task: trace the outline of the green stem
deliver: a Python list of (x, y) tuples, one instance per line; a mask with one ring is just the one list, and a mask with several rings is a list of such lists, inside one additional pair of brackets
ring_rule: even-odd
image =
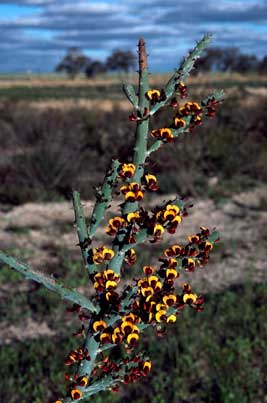
[[(146, 158), (147, 146), (149, 123), (149, 119), (142, 121), (137, 121), (136, 132), (135, 136), (136, 140), (134, 151), (133, 163), (136, 167), (135, 173), (131, 181), (141, 184), (141, 179), (144, 174), (144, 165)], [(147, 91), (149, 90), (148, 79), (147, 57), (146, 52), (144, 39), (140, 38), (138, 46), (139, 50), (139, 87), (138, 102), (140, 113), (143, 114), (145, 108), (149, 109), (149, 102), (146, 96)], [(129, 203), (125, 203), (123, 210), (123, 214), (127, 214), (134, 211), (138, 209), (138, 202), (133, 202)]]
[(120, 163), (118, 160), (112, 160), (111, 166), (106, 175), (103, 184), (101, 188), (97, 193), (97, 199), (92, 213), (89, 231), (89, 237), (91, 238), (95, 235), (96, 231), (100, 224), (103, 218), (105, 209), (107, 208), (108, 203), (110, 203), (112, 195), (112, 191), (114, 183), (116, 180)]
[[(93, 384), (85, 389), (84, 388), (83, 394), (81, 398), (74, 401), (76, 402), (80, 401), (95, 394), (105, 390), (109, 388), (118, 383), (118, 379), (114, 379), (112, 375), (108, 375), (104, 377), (104, 378), (97, 381)], [(62, 402), (65, 403), (73, 403), (73, 400), (69, 397), (64, 399)], [(78, 388), (81, 389), (82, 391), (82, 388)]]
[[(136, 182), (141, 185), (141, 179), (144, 174), (144, 164), (146, 159), (148, 131), (149, 125), (149, 120), (142, 121), (137, 121), (135, 137), (136, 141), (134, 151), (133, 162), (136, 167), (135, 175), (131, 178), (131, 182)], [(140, 38), (138, 45), (139, 65), (139, 83), (138, 104), (138, 108), (141, 114), (144, 114), (144, 109), (149, 107), (149, 103), (145, 93), (149, 90), (148, 79), (147, 58), (144, 39)], [(113, 248), (115, 255), (111, 261), (109, 266), (117, 273), (119, 274), (125, 255), (125, 251), (121, 251), (121, 247), (127, 233), (127, 229), (120, 230), (113, 242)], [(138, 208), (138, 202), (125, 202), (122, 209), (122, 214), (124, 215), (137, 210)]]
[[(93, 264), (89, 264), (88, 261), (89, 252), (89, 248), (91, 241), (88, 236), (86, 222), (84, 212), (81, 203), (80, 197), (80, 193), (77, 191), (73, 191), (73, 203), (75, 215), (75, 219), (77, 230), (78, 237), (84, 264), (89, 274), (90, 274), (95, 271), (95, 265)], [(85, 242), (88, 241), (88, 243)]]
[(84, 296), (78, 292), (69, 288), (64, 287), (62, 283), (59, 282), (52, 277), (50, 277), (38, 271), (34, 270), (29, 266), (24, 263), (18, 261), (12, 257), (9, 256), (0, 251), (0, 260), (12, 268), (24, 275), (28, 279), (35, 281), (43, 285), (48, 289), (56, 293), (62, 297), (62, 298), (71, 302), (77, 304), (86, 309), (92, 313), (96, 313), (100, 310), (91, 301)]

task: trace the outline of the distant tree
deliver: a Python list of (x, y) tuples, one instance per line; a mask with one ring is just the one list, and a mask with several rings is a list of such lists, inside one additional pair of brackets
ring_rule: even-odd
[(232, 70), (240, 73), (246, 73), (250, 72), (257, 71), (259, 63), (259, 62), (256, 56), (252, 55), (240, 54), (238, 58), (236, 59), (236, 63)]
[(196, 74), (199, 72), (207, 72), (215, 70), (221, 70), (221, 65), (223, 54), (223, 50), (220, 48), (213, 47), (213, 48), (206, 49), (203, 53), (203, 57), (197, 60), (195, 64), (195, 67), (194, 74)]
[(72, 47), (67, 50), (67, 53), (59, 64), (56, 66), (55, 71), (58, 72), (65, 72), (73, 79), (80, 73), (84, 73), (87, 67), (90, 63), (91, 59), (82, 53), (80, 49), (76, 47)]
[(221, 62), (219, 68), (219, 70), (224, 72), (231, 71), (236, 71), (237, 67), (240, 62), (240, 52), (238, 48), (232, 47), (228, 47), (230, 48), (221, 48)]
[(267, 73), (267, 55), (265, 56), (264, 57), (259, 63), (258, 70), (258, 71), (260, 74), (264, 74)]
[(105, 73), (107, 70), (106, 64), (96, 60), (97, 61), (93, 61), (88, 64), (85, 70), (85, 74), (87, 78), (91, 78), (96, 76), (98, 74)]
[(112, 53), (107, 59), (106, 64), (108, 70), (123, 72), (128, 73), (130, 70), (135, 69), (136, 65), (136, 57), (134, 53), (130, 51), (124, 51), (119, 49), (115, 49)]
[(257, 71), (259, 67), (259, 62), (256, 56), (240, 53), (239, 49), (234, 47), (226, 48), (222, 48), (215, 47), (207, 49), (205, 52), (202, 59), (198, 59), (195, 65), (196, 69), (203, 72), (212, 71), (233, 72), (246, 73), (252, 71)]

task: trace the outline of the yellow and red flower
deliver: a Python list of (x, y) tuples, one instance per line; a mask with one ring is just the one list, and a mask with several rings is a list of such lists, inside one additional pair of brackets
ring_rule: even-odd
[(122, 178), (129, 178), (133, 176), (135, 172), (136, 168), (134, 164), (130, 163), (124, 163), (120, 165), (119, 176)]
[(100, 321), (95, 321), (93, 324), (93, 330), (96, 332), (100, 332), (104, 330), (107, 326), (106, 322), (102, 320), (98, 320)]
[(187, 89), (186, 85), (182, 82), (180, 82), (180, 83), (176, 85), (176, 91), (178, 91), (181, 98), (183, 99), (187, 97)]
[(153, 191), (157, 191), (159, 188), (157, 181), (157, 180), (156, 176), (151, 174), (147, 174), (146, 176), (145, 174), (145, 177), (147, 188)]
[(113, 218), (112, 217), (109, 221), (109, 225), (106, 228), (106, 233), (111, 236), (116, 235), (117, 231), (121, 228), (126, 225), (126, 221), (121, 217), (117, 216)]
[(121, 192), (124, 196), (126, 201), (128, 202), (141, 201), (144, 197), (144, 192), (143, 192), (141, 187), (138, 183), (134, 182), (121, 186), (120, 190)]
[(177, 128), (185, 127), (186, 125), (186, 121), (183, 119), (179, 117), (175, 117), (174, 120), (174, 127)]
[(154, 103), (155, 103), (159, 101), (161, 96), (161, 92), (159, 90), (155, 89), (150, 89), (152, 90), (147, 91), (146, 96), (150, 102), (151, 100), (153, 104)]
[(200, 238), (198, 235), (192, 235), (188, 236), (188, 239), (190, 243), (197, 244), (199, 242)]
[(155, 270), (153, 266), (144, 266), (143, 269), (144, 274), (148, 276), (154, 273)]
[(166, 321), (168, 324), (171, 323), (175, 323), (177, 318), (176, 315), (172, 314), (173, 315), (168, 316)]
[(158, 237), (162, 237), (161, 236), (164, 232), (164, 227), (162, 225), (158, 224), (157, 223), (154, 227), (153, 232), (154, 236), (158, 238)]
[(142, 365), (142, 372), (144, 376), (147, 376), (148, 374), (151, 370), (152, 365), (151, 361), (147, 360), (143, 362)]
[(194, 271), (196, 265), (196, 261), (192, 258), (184, 258), (182, 261), (182, 265), (185, 270), (188, 271)]
[(95, 274), (94, 279), (94, 287), (98, 292), (102, 292), (106, 290), (111, 290), (115, 289), (120, 281), (120, 276), (111, 269), (107, 269), (103, 272)]
[(112, 340), (111, 335), (110, 333), (104, 332), (100, 335), (100, 340), (103, 344), (107, 344), (111, 343)]
[(130, 266), (133, 266), (136, 262), (137, 258), (136, 253), (134, 249), (131, 249), (126, 252), (125, 259), (124, 259), (126, 263)]
[(130, 333), (127, 337), (127, 342), (130, 346), (135, 347), (137, 346), (139, 339), (139, 335), (136, 333)]
[(85, 376), (83, 376), (79, 378), (78, 377), (77, 382), (76, 380), (78, 386), (83, 387), (87, 386), (87, 385), (89, 381), (89, 379)]
[(169, 307), (175, 304), (177, 300), (177, 298), (175, 294), (168, 294), (163, 297), (163, 303)]
[(183, 298), (183, 302), (189, 304), (189, 305), (196, 302), (197, 300), (197, 295), (193, 293), (188, 293), (184, 294)]
[(100, 264), (107, 260), (111, 260), (114, 256), (114, 251), (111, 249), (107, 248), (104, 246), (100, 247), (91, 249), (91, 253), (92, 261), (96, 264)]
[(140, 221), (141, 216), (139, 211), (134, 211), (136, 212), (132, 212), (127, 215), (127, 221), (130, 222), (138, 222), (139, 219)]
[(82, 396), (82, 391), (78, 389), (72, 389), (70, 393), (71, 394), (71, 398), (74, 400), (77, 400), (81, 398)]
[(183, 249), (180, 245), (174, 245), (164, 251), (164, 255), (168, 257), (179, 256)]
[(157, 322), (161, 322), (166, 320), (166, 310), (160, 310), (155, 314), (155, 318)]
[(161, 128), (159, 129), (155, 129), (150, 132), (151, 136), (157, 139), (163, 140), (162, 141), (167, 143), (168, 142), (172, 142), (176, 139), (175, 138), (173, 134), (171, 129), (169, 128)]
[(169, 143), (167, 142), (172, 142), (176, 139), (175, 138), (173, 134), (171, 129), (169, 128), (164, 128), (160, 129), (160, 134), (161, 138), (163, 141), (164, 142)]

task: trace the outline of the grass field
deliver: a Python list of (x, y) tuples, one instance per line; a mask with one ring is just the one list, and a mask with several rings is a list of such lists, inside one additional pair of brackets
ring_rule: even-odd
[[(134, 76), (103, 76), (96, 79), (87, 79), (79, 77), (74, 80), (50, 74), (42, 76), (26, 76), (10, 77), (4, 75), (0, 76), (0, 100), (7, 99), (15, 101), (31, 101), (77, 99), (108, 99), (113, 100), (125, 98), (121, 90), (121, 83), (126, 81), (136, 83)], [(221, 73), (207, 76), (205, 75), (200, 79), (197, 77), (190, 78), (189, 83), (192, 91), (207, 89), (225, 89), (237, 87), (241, 90), (245, 87), (259, 88), (267, 85), (267, 76), (250, 75), (243, 77), (237, 74), (222, 76)], [(151, 77), (151, 84), (161, 86), (169, 79), (167, 74), (161, 75), (157, 74)]]

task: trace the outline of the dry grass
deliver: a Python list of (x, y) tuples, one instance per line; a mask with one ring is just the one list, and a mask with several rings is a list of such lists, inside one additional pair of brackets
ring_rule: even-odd
[[(137, 84), (137, 74), (125, 75), (103, 76), (96, 78), (90, 79), (80, 76), (73, 80), (63, 76), (49, 75), (43, 75), (17, 76), (19, 77), (14, 76), (0, 77), (0, 88), (5, 88), (21, 86), (36, 87), (44, 86), (55, 87), (61, 86), (66, 87), (74, 87), (81, 86), (90, 87), (120, 84), (125, 81)], [(193, 84), (205, 84), (213, 82), (223, 82), (227, 80), (233, 81), (239, 83), (245, 83), (248, 81), (255, 81), (264, 83), (267, 79), (267, 75), (259, 75), (255, 73), (252, 73), (244, 75), (237, 73), (210, 73), (206, 74), (204, 73), (197, 76), (190, 76), (187, 81), (188, 85)], [(152, 73), (150, 77), (150, 81), (152, 85), (162, 84), (164, 82), (171, 76), (172, 72), (168, 73)]]
[(131, 111), (131, 104), (126, 100), (118, 100), (114, 101), (110, 100), (94, 100), (81, 99), (77, 100), (73, 99), (68, 99), (56, 100), (50, 99), (52, 100), (37, 101), (29, 102), (27, 103), (30, 108), (34, 108), (38, 110), (54, 109), (61, 110), (68, 110), (76, 108), (84, 108), (90, 110), (101, 110), (105, 112), (110, 112), (115, 109), (119, 109), (127, 111)]

